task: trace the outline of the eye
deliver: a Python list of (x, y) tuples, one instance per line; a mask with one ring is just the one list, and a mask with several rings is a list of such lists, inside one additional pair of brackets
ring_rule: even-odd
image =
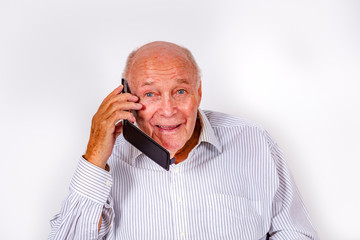
[(149, 92), (144, 95), (147, 97), (153, 97), (154, 95), (154, 93), (150, 92)]
[(176, 92), (179, 94), (185, 94), (186, 91), (183, 89), (181, 89)]

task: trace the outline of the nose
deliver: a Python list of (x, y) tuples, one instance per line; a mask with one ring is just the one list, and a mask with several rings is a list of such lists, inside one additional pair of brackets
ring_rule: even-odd
[(177, 109), (177, 105), (176, 101), (172, 97), (168, 95), (164, 95), (162, 99), (160, 108), (159, 109), (159, 113), (164, 117), (171, 117), (176, 114)]

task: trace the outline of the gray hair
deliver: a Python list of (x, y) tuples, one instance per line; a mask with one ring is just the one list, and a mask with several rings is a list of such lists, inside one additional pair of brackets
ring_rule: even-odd
[[(193, 56), (193, 54), (186, 48), (185, 47), (174, 44), (174, 45), (178, 46), (181, 50), (183, 50), (190, 63), (195, 70), (197, 77), (197, 83), (199, 86), (201, 79), (201, 71)], [(142, 47), (140, 47), (131, 52), (128, 57), (126, 63), (125, 68), (122, 75), (123, 78), (127, 78), (127, 77), (129, 74), (131, 68), (134, 63), (135, 56), (140, 48)]]

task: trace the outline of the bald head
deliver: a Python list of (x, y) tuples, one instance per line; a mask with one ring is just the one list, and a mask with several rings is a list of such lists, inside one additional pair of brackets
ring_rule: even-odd
[(192, 76), (196, 80), (198, 87), (200, 83), (200, 71), (197, 64), (194, 59), (190, 51), (187, 49), (178, 45), (169, 42), (159, 41), (155, 41), (142, 46), (131, 53), (128, 57), (123, 75), (130, 83), (133, 79), (134, 75), (138, 68), (140, 68), (167, 70), (164, 68), (168, 68), (168, 62), (175, 59), (177, 67), (186, 68)]

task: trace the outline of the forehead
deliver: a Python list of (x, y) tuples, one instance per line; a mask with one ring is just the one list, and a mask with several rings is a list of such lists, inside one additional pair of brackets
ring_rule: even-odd
[(196, 71), (194, 67), (186, 54), (183, 50), (174, 48), (171, 49), (167, 48), (153, 48), (151, 49), (147, 49), (141, 50), (135, 55), (134, 60), (129, 73), (128, 77), (134, 87), (138, 87), (146, 83), (148, 84), (152, 82), (165, 81), (187, 82), (189, 83), (196, 82)]

